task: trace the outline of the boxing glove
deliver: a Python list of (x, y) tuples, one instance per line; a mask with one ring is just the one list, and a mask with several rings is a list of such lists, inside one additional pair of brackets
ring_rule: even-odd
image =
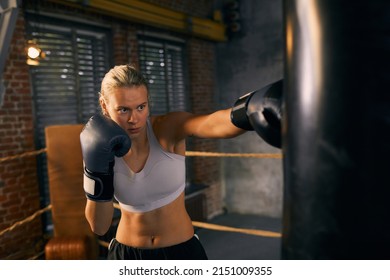
[(231, 115), (231, 120), (234, 125), (245, 130), (255, 130), (258, 135), (266, 142), (274, 147), (281, 148), (281, 130), (282, 108), (283, 80), (278, 81), (268, 85), (261, 89), (251, 92), (241, 97), (237, 100), (232, 108)]
[(91, 117), (83, 129), (80, 135), (80, 139), (83, 159), (84, 163), (84, 180), (83, 185), (87, 198), (97, 202), (112, 201), (114, 192), (113, 179), (114, 174), (113, 169), (115, 161), (115, 156), (120, 157), (124, 156), (129, 150), (131, 146), (131, 141), (125, 130), (124, 130), (115, 122), (109, 118), (99, 113)]

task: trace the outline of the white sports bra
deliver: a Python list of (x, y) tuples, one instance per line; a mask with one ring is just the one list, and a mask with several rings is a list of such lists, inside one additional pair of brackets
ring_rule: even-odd
[(147, 122), (147, 135), (150, 147), (148, 157), (144, 167), (141, 171), (137, 173), (133, 172), (122, 158), (115, 157), (114, 174), (114, 185), (115, 191), (114, 195), (122, 209), (131, 212), (147, 212), (159, 208), (168, 204), (177, 198), (185, 190), (185, 157), (180, 155), (164, 151), (155, 136), (149, 119)]

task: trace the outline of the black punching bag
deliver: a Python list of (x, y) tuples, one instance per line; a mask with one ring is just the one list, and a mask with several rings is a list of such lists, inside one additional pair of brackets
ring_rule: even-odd
[(283, 132), (284, 201), (282, 251), (282, 259), (390, 259), (390, 0), (284, 0), (285, 35), (285, 62)]

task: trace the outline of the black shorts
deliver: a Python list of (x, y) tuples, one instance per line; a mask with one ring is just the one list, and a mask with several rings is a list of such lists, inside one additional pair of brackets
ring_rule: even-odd
[(142, 249), (136, 248), (119, 243), (115, 238), (111, 241), (109, 246), (107, 259), (110, 260), (206, 260), (208, 259), (205, 251), (202, 245), (196, 236), (194, 236), (189, 240), (179, 244), (167, 247), (152, 249)]

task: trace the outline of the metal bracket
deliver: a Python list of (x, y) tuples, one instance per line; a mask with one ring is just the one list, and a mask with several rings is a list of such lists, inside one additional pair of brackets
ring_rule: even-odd
[(3, 75), (4, 70), (6, 61), (8, 56), (9, 47), (12, 39), (13, 34), (16, 24), (18, 9), (18, 2), (21, 0), (0, 0), (0, 108), (3, 104), (4, 97), (6, 89), (4, 84)]

